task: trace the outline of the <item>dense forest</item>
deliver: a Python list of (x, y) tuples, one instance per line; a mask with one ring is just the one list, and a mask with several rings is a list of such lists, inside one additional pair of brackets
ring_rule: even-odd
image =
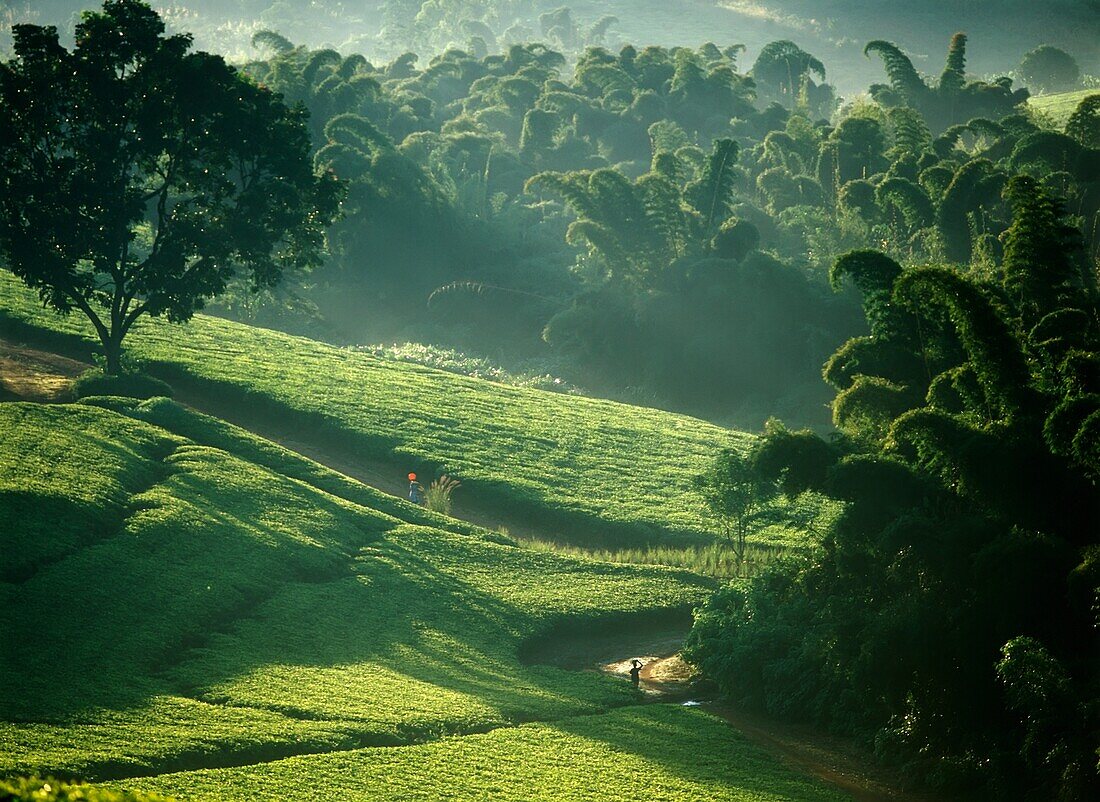
[[(788, 38), (747, 49), (733, 31), (716, 41), (677, 47), (623, 40), (621, 20), (523, 0), (504, 2), (249, 2), (236, 4), (255, 23), (244, 29), (214, 13), (225, 4), (192, 0), (165, 7), (173, 29), (212, 20), (201, 41), (230, 53), (251, 86), (284, 99), (308, 130), (313, 173), (341, 186), (341, 212), (332, 193), (318, 203), (331, 227), (278, 287), (240, 278), (209, 306), (216, 315), (342, 344), (421, 343), (416, 360), (442, 364), (451, 350), (550, 386), (688, 412), (767, 430), (742, 467), (762, 493), (833, 499), (841, 511), (815, 550), (791, 555), (752, 579), (719, 590), (698, 614), (687, 657), (742, 706), (856, 736), (918, 784), (988, 798), (1085, 800), (1098, 794), (1100, 544), (1100, 94), (1086, 94), (1062, 124), (1027, 104), (1033, 94), (1096, 88), (1092, 63), (1051, 46), (1011, 54), (1012, 74), (974, 75), (967, 58), (988, 44), (959, 32), (941, 42), (935, 70), (895, 42), (888, 27), (859, 45), (868, 79), (859, 93), (838, 90), (826, 59)], [(35, 3), (44, 19), (68, 19), (83, 3)], [(10, 26), (30, 5), (10, 0), (2, 5)]]
[[(818, 367), (841, 343), (864, 329), (855, 292), (831, 290), (826, 273), (837, 253), (875, 246), (903, 261), (967, 264), (987, 273), (998, 271), (1011, 211), (1001, 192), (1011, 176), (1030, 173), (1062, 198), (1095, 255), (1099, 193), (1095, 158), (1088, 149), (1090, 111), (1064, 134), (1020, 109), (1029, 92), (1006, 78), (974, 79), (966, 70), (968, 41), (962, 34), (942, 43), (946, 61), (938, 75), (923, 77), (907, 54), (884, 39), (864, 43), (867, 70), (882, 69), (868, 94), (842, 100), (826, 79), (826, 64), (791, 41), (770, 42), (750, 58), (738, 43), (696, 47), (602, 46), (616, 21), (608, 16), (589, 24), (566, 8), (543, 10), (536, 4), (381, 4), (382, 31), (401, 31), (403, 52), (381, 64), (349, 50), (300, 46), (290, 38), (293, 4), (257, 4), (252, 17), (273, 27), (251, 32), (245, 74), (308, 109), (316, 163), (351, 183), (342, 221), (331, 232), (325, 266), (259, 299), (242, 287), (217, 305), (222, 314), (345, 343), (417, 341), (481, 356), (521, 374), (557, 376), (561, 384), (758, 426), (769, 415), (826, 426), (828, 391)], [(356, 16), (339, 3), (313, 3), (300, 10), (316, 29)], [(178, 6), (179, 25), (221, 7), (199, 2)], [(538, 17), (536, 30), (505, 22)]]

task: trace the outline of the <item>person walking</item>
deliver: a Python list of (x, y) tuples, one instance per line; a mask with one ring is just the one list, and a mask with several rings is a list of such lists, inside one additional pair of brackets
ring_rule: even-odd
[(634, 687), (638, 689), (640, 682), (640, 675), (641, 671), (644, 666), (642, 662), (636, 658), (631, 661), (631, 667), (629, 670), (631, 681)]
[(417, 481), (417, 477), (415, 473), (409, 473), (408, 476), (409, 483), (408, 498), (413, 504), (422, 505), (424, 502), (424, 490), (422, 485)]

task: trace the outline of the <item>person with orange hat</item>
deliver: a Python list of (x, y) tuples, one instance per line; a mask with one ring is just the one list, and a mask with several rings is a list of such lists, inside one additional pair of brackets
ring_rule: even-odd
[(417, 477), (415, 473), (408, 473), (409, 487), (408, 498), (412, 503), (420, 505), (424, 503), (424, 490), (421, 484), (417, 481)]

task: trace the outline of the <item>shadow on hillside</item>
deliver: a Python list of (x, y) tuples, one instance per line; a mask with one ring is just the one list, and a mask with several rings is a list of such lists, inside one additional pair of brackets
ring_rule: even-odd
[[(408, 437), (387, 436), (376, 432), (366, 433), (348, 429), (338, 420), (322, 413), (294, 408), (285, 399), (254, 391), (246, 385), (201, 377), (176, 364), (151, 361), (142, 366), (150, 375), (168, 382), (182, 402), (276, 442), (386, 492), (403, 497), (405, 486), (392, 478), (403, 476), (411, 469), (424, 476), (435, 476), (447, 470), (445, 464), (405, 453)], [(529, 488), (499, 481), (465, 479), (455, 514), (489, 530), (505, 528), (522, 537), (588, 548), (645, 548), (649, 546), (704, 546), (713, 543), (713, 536), (695, 531), (668, 530), (640, 521), (629, 523), (607, 520), (589, 512), (551, 506)], [(97, 346), (80, 335), (37, 327), (0, 310), (0, 337), (45, 348), (71, 358), (89, 361)], [(501, 429), (500, 439), (517, 436), (510, 428)]]
[[(477, 732), (506, 723), (559, 718), (631, 701), (627, 688), (549, 668), (524, 668), (516, 657), (516, 643), (550, 623), (501, 600), (447, 569), (447, 564), (499, 578), (501, 582), (520, 581), (483, 541), (470, 540), (489, 553), (467, 554), (461, 536), (435, 537), (419, 529), (408, 547), (397, 532), (363, 549), (365, 553), (306, 580), (290, 555), (283, 555), (281, 567), (263, 566), (264, 582), (221, 592), (216, 606), (195, 611), (186, 604), (207, 571), (213, 572), (229, 553), (235, 561), (256, 560), (256, 555), (222, 551), (203, 560), (204, 541), (187, 544), (187, 537), (165, 538), (156, 544), (131, 542), (131, 561), (115, 550), (84, 561), (75, 576), (94, 576), (99, 585), (95, 600), (74, 598), (52, 610), (70, 620), (57, 630), (41, 618), (13, 644), (6, 691), (21, 702), (12, 719), (63, 724), (105, 722), (125, 729), (128, 714), (140, 721), (153, 696), (184, 692), (209, 702), (264, 709), (295, 717), (343, 722), (354, 735), (342, 748), (416, 742), (451, 733)], [(137, 744), (133, 763), (118, 759), (92, 766), (85, 776), (99, 781), (176, 770), (260, 762), (297, 753), (285, 744), (213, 740), (207, 748), (159, 755), (152, 770)], [(371, 695), (372, 665), (448, 694), (468, 696), (477, 716), (473, 717), (457, 703), (435, 707), (426, 720), (379, 724), (371, 714), (344, 709), (345, 693), (360, 708), (400, 706), (410, 701)], [(309, 695), (326, 701), (313, 705), (293, 697), (250, 698), (270, 667), (335, 669)], [(146, 616), (167, 629), (110, 639), (103, 625), (117, 618), (139, 624)], [(154, 581), (173, 591), (150, 595), (112, 592), (125, 584)], [(305, 737), (296, 752), (330, 751), (334, 746)], [(147, 561), (134, 577), (125, 575), (142, 559)], [(193, 616), (187, 630), (175, 629), (186, 616)], [(41, 766), (42, 771), (64, 771), (64, 766)], [(115, 599), (114, 609), (104, 608), (104, 599)], [(426, 558), (424, 549), (439, 550)]]

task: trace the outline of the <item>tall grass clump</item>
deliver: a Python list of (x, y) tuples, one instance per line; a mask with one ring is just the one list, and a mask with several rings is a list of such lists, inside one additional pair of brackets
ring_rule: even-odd
[(724, 542), (716, 542), (706, 545), (666, 546), (651, 546), (635, 548), (588, 549), (541, 539), (522, 539), (520, 544), (530, 549), (621, 564), (646, 565), (657, 565), (690, 570), (702, 575), (722, 580), (753, 578), (792, 552), (788, 549), (778, 546), (748, 544), (741, 556)]
[(110, 375), (100, 368), (93, 368), (80, 375), (74, 382), (72, 388), (72, 395), (75, 400), (95, 396), (120, 396), (145, 400), (157, 397), (172, 397), (173, 391), (170, 385), (159, 379), (140, 372), (124, 372), (117, 375)]
[(425, 492), (424, 501), (427, 508), (434, 512), (445, 515), (450, 515), (452, 508), (452, 492), (462, 484), (457, 480), (444, 474), (433, 482)]

